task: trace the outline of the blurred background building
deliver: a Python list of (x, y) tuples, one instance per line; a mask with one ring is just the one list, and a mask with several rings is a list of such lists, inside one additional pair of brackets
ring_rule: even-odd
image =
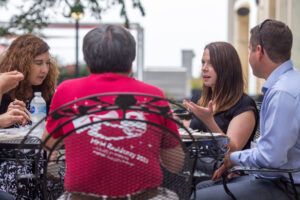
[(175, 66), (173, 67), (169, 66), (165, 66), (147, 67), (144, 71), (143, 80), (148, 83), (155, 85), (163, 89), (168, 97), (180, 100), (191, 97), (192, 87), (192, 65), (193, 59), (195, 55), (192, 50), (182, 50), (182, 56), (181, 54), (182, 59), (181, 66)]

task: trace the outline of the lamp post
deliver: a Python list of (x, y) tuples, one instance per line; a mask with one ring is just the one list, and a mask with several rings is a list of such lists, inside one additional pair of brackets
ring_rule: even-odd
[(79, 75), (79, 60), (78, 62), (79, 54), (79, 50), (78, 52), (79, 46), (79, 21), (83, 16), (84, 13), (82, 3), (81, 5), (80, 0), (76, 0), (75, 4), (71, 8), (70, 16), (74, 19), (75, 19), (75, 61), (76, 59), (75, 66), (75, 76), (78, 77)]

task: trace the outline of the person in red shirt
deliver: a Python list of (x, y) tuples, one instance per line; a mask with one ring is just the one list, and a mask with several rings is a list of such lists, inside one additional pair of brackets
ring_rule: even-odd
[[(101, 123), (96, 126), (78, 130), (72, 136), (65, 137), (64, 142), (66, 153), (66, 162), (65, 189), (69, 199), (79, 193), (90, 194), (105, 197), (116, 197), (121, 198), (157, 188), (161, 185), (163, 177), (160, 165), (164, 165), (171, 171), (176, 171), (181, 169), (183, 161), (183, 152), (178, 142), (166, 142), (166, 137), (162, 134), (155, 134), (148, 129), (148, 125), (141, 123), (131, 124), (130, 126), (122, 122), (118, 124)], [(50, 107), (50, 112), (71, 101), (92, 95), (110, 93), (141, 93), (158, 96), (164, 98), (164, 94), (159, 88), (142, 82), (131, 77), (132, 71), (132, 66), (136, 53), (136, 44), (134, 38), (127, 29), (117, 25), (102, 25), (87, 33), (83, 42), (83, 50), (84, 58), (91, 73), (89, 76), (65, 81), (59, 85), (53, 97)], [(64, 120), (54, 120), (50, 115), (47, 120), (46, 130), (43, 137), (44, 141), (51, 133), (51, 140), (47, 140), (47, 146), (51, 148), (57, 139), (78, 126), (92, 121), (110, 118), (120, 118), (121, 112), (113, 110), (105, 113), (85, 116), (73, 121), (58, 131), (54, 131)], [(126, 113), (126, 117), (149, 121), (163, 126), (177, 134), (178, 132), (176, 124), (160, 116), (132, 111)], [(178, 164), (170, 163), (170, 154), (177, 155)], [(161, 199), (163, 195), (167, 196), (175, 194), (157, 192), (156, 199)], [(109, 132), (104, 129), (115, 131)]]

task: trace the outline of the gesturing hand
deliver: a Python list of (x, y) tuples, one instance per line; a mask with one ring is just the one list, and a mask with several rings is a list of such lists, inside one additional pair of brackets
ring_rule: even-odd
[(206, 123), (213, 119), (213, 102), (211, 101), (210, 100), (207, 107), (200, 106), (190, 101), (184, 100), (183, 103), (184, 106), (193, 113), (200, 119), (205, 123)]

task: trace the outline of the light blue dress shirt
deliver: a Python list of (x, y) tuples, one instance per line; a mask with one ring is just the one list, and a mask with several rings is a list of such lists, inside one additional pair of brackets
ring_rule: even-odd
[[(268, 78), (264, 84), (262, 90), (264, 97), (261, 108), (260, 115), (260, 137), (258, 138), (256, 148), (231, 153), (230, 158), (232, 162), (236, 165), (252, 167), (280, 168), (285, 169), (296, 168), (300, 168), (300, 74), (293, 66), (292, 62), (288, 60), (275, 69)], [(280, 176), (280, 174), (268, 174), (255, 174), (266, 178), (272, 178)], [(300, 173), (296, 173), (294, 177), (296, 183), (300, 183)]]

